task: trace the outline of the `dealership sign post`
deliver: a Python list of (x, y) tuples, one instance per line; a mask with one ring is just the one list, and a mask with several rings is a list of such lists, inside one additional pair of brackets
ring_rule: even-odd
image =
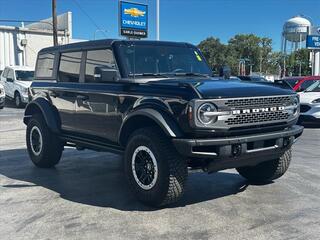
[(125, 36), (129, 38), (146, 38), (148, 35), (148, 6), (144, 4), (128, 2), (123, 1), (119, 1), (119, 32), (121, 36)]
[(306, 41), (306, 47), (309, 49), (316, 49), (320, 50), (320, 35), (308, 35)]

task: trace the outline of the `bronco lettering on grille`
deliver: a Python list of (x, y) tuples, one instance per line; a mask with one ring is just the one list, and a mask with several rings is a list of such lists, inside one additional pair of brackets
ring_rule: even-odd
[(246, 109), (236, 110), (232, 110), (232, 115), (247, 114), (254, 113), (271, 112), (284, 111), (285, 109), (285, 107), (284, 106), (281, 106), (277, 107), (266, 107), (260, 108)]

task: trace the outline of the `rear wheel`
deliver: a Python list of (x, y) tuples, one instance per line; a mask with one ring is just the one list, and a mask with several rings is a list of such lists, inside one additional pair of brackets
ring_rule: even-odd
[(290, 164), (292, 157), (292, 153), (291, 149), (288, 149), (280, 158), (269, 161), (264, 162), (259, 164), (255, 166), (251, 166), (238, 168), (237, 169), (240, 175), (247, 179), (251, 182), (256, 183), (264, 183), (280, 178), (287, 170)]
[(178, 201), (184, 193), (186, 178), (187, 180), (187, 166), (186, 162), (176, 151), (167, 137), (157, 128), (150, 127), (137, 130), (131, 136), (127, 145), (124, 158), (125, 173), (129, 183), (133, 191), (139, 200), (148, 205), (155, 206), (163, 206)]
[(28, 122), (27, 129), (26, 139), (28, 152), (31, 159), (34, 164), (38, 167), (45, 168), (49, 168), (55, 166), (60, 160), (63, 149), (63, 145), (59, 138), (55, 134), (51, 132), (43, 118), (42, 115), (34, 115), (30, 121)]

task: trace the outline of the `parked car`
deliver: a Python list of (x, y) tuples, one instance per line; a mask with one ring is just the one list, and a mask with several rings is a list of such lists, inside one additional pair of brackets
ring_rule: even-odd
[(17, 66), (9, 66), (4, 69), (4, 70), (1, 75), (1, 81), (4, 86), (7, 98), (12, 99), (14, 100), (16, 107), (20, 107), (25, 104), (29, 102), (28, 92), (28, 88), (29, 88), (33, 80), (34, 76), (34, 69), (29, 67)]
[(5, 104), (5, 91), (3, 86), (0, 82), (0, 109), (3, 109)]
[(243, 81), (247, 81), (258, 82), (269, 82), (269, 81), (262, 77), (258, 76), (239, 76), (237, 77)]
[(261, 84), (238, 81), (215, 80), (212, 76), (212, 72), (201, 52), (193, 44), (155, 41), (99, 40), (47, 48), (40, 51), (38, 56), (35, 79), (30, 88), (31, 101), (25, 111), (24, 122), (27, 126), (26, 135), (28, 153), (33, 163), (39, 167), (46, 168), (55, 166), (60, 160), (64, 146), (72, 146), (80, 150), (87, 148), (99, 151), (109, 151), (123, 155), (124, 171), (131, 188), (139, 200), (148, 205), (161, 206), (175, 202), (183, 196), (189, 167), (195, 169), (200, 168), (209, 173), (231, 168), (236, 168), (241, 175), (252, 182), (266, 183), (282, 176), (288, 168), (291, 160), (291, 146), (302, 133), (303, 127), (296, 125), (299, 114), (299, 98), (294, 91), (280, 88), (271, 84)]
[(300, 107), (301, 114), (299, 120), (301, 122), (320, 122), (320, 81), (315, 81), (312, 85), (307, 88), (304, 92), (299, 93), (300, 97), (301, 104)]
[(290, 85), (294, 91), (301, 92), (305, 90), (315, 82), (320, 80), (320, 76), (304, 76), (300, 77), (287, 77), (282, 79), (282, 81), (284, 81)]

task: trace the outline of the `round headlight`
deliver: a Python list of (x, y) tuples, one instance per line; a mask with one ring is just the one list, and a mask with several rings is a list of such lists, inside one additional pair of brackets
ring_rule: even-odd
[(217, 109), (213, 104), (209, 103), (203, 103), (198, 109), (198, 119), (202, 124), (207, 125), (216, 121), (217, 117), (209, 114), (208, 113), (212, 112), (216, 112), (217, 110)]

